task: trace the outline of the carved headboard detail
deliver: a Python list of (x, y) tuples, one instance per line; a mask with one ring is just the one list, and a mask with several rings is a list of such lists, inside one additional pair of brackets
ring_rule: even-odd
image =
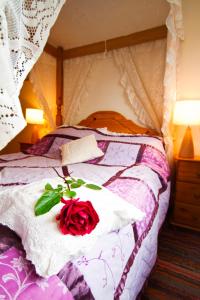
[(107, 129), (114, 132), (129, 133), (137, 133), (153, 135), (158, 135), (158, 133), (154, 130), (136, 125), (133, 121), (127, 119), (121, 114), (117, 112), (111, 111), (98, 111), (94, 113), (93, 113), (79, 123), (79, 125), (85, 126), (93, 128), (100, 128), (107, 127)]

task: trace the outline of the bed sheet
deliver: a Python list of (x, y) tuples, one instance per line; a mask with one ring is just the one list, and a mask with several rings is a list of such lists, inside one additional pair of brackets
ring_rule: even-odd
[[(26, 154), (20, 153), (0, 156), (0, 183), (1, 189), (10, 189), (14, 186), (27, 184), (44, 178), (55, 177), (56, 173), (66, 176), (69, 174), (95, 182), (106, 187), (145, 212), (146, 216), (144, 220), (129, 225), (117, 231), (108, 234), (100, 239), (90, 252), (85, 255), (66, 263), (62, 270), (58, 273), (57, 278), (66, 288), (62, 299), (67, 299), (70, 292), (74, 299), (135, 299), (154, 264), (157, 252), (157, 238), (159, 229), (165, 217), (169, 198), (169, 169), (161, 138), (154, 136), (136, 135), (130, 136), (116, 135), (109, 135), (93, 129), (83, 129), (72, 127), (62, 127), (42, 139), (40, 143), (32, 147)], [(99, 146), (104, 153), (103, 157), (82, 163), (62, 167), (59, 147), (64, 143), (92, 133), (96, 136)], [(24, 251), (20, 241), (9, 229), (1, 226), (0, 243), (0, 251), (5, 254), (11, 246)], [(22, 289), (28, 299), (28, 291), (21, 284), (18, 289)]]

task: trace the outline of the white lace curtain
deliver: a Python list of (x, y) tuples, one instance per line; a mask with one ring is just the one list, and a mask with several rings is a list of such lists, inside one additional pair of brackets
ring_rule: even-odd
[(49, 131), (55, 129), (56, 125), (56, 96), (56, 59), (52, 56), (44, 52), (40, 57), (37, 62), (34, 66), (29, 75), (29, 78), (32, 84), (35, 93), (39, 101), (40, 106), (44, 111), (45, 118), (46, 122), (46, 130)]
[(21, 106), (18, 97), (23, 82), (27, 75), (42, 52), (48, 37), (50, 29), (56, 19), (59, 12), (65, 0), (50, 0), (46, 1), (28, 0), (19, 0), (15, 1), (11, 0), (0, 0), (0, 67), (0, 109), (1, 113), (0, 118), (0, 130), (1, 134), (0, 143), (0, 150), (16, 135), (23, 129), (26, 124), (21, 110)]
[(63, 117), (64, 123), (73, 124), (74, 118), (80, 109), (81, 104), (84, 100), (87, 95), (86, 81), (96, 57), (94, 54), (90, 56), (86, 56), (84, 57), (67, 60), (64, 63), (64, 90), (63, 113)]
[(115, 61), (121, 73), (121, 83), (127, 95), (129, 101), (140, 123), (145, 126), (155, 129), (160, 132), (162, 121), (163, 91), (163, 79), (165, 66), (164, 62), (166, 46), (165, 40), (160, 40), (131, 47), (114, 50), (113, 53)]
[(173, 150), (172, 127), (172, 113), (173, 109), (176, 99), (176, 89), (177, 75), (178, 55), (179, 51), (180, 41), (184, 39), (183, 21), (182, 12), (182, 0), (165, 0), (170, 3), (170, 11), (166, 21), (166, 25), (168, 30), (167, 43), (166, 62), (164, 80), (163, 87), (164, 85), (163, 108), (163, 120), (161, 130), (164, 137), (165, 145), (167, 154), (170, 162), (172, 162), (173, 158)]
[[(125, 92), (127, 100), (129, 103), (139, 124), (156, 129), (160, 131), (162, 120), (162, 109), (160, 109), (163, 104), (163, 81), (165, 65), (166, 40), (160, 40), (126, 48), (111, 51), (105, 55), (105, 53), (92, 55), (74, 59), (66, 60), (64, 63), (64, 123), (70, 124), (74, 124), (77, 116), (87, 100), (88, 92), (88, 87), (93, 79), (93, 74), (97, 62), (106, 60), (107, 61), (112, 60), (112, 63), (115, 64), (118, 70), (121, 84)], [(96, 101), (98, 98), (98, 90), (97, 92)]]

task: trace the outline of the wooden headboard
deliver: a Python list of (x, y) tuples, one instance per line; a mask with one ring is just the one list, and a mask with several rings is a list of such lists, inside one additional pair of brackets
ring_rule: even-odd
[(109, 131), (125, 133), (134, 133), (149, 134), (158, 135), (158, 133), (154, 130), (147, 128), (141, 127), (137, 125), (132, 121), (125, 118), (124, 116), (117, 112), (111, 111), (98, 111), (94, 113), (93, 113), (79, 123), (79, 125), (85, 126), (93, 128), (101, 128), (106, 127)]

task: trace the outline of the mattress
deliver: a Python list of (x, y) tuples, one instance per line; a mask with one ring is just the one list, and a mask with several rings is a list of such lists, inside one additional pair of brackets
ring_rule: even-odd
[[(170, 186), (169, 175), (169, 169), (161, 137), (156, 136), (138, 135), (122, 135), (104, 133), (99, 130), (69, 126), (63, 126), (45, 137), (25, 153), (18, 153), (0, 156), (0, 182), (1, 190), (8, 190), (14, 187), (24, 185), (46, 178), (52, 178), (59, 174), (66, 176), (70, 174), (94, 182), (107, 188), (145, 213), (144, 219), (102, 236), (89, 252), (66, 263), (57, 275), (44, 280), (38, 277), (31, 264), (25, 263), (25, 270), (29, 275), (28, 267), (31, 271), (30, 285), (24, 285), (24, 279), (14, 288), (7, 285), (12, 281), (13, 275), (5, 277), (6, 273), (3, 278), (9, 280), (0, 281), (0, 295), (6, 296), (2, 299), (9, 299), (9, 295), (18, 299), (15, 295), (20, 295), (21, 299), (31, 299), (32, 295), (38, 298), (42, 290), (42, 299), (48, 299), (50, 293), (54, 294), (53, 299), (135, 299), (140, 291), (146, 279), (149, 275), (155, 262), (157, 253), (157, 242), (159, 230), (165, 218), (168, 206)], [(60, 147), (63, 144), (90, 134), (94, 134), (100, 148), (103, 152), (104, 156), (85, 162), (61, 167)], [(12, 256), (12, 260), (19, 256), (16, 251), (21, 251), (21, 256), (26, 263), (25, 254), (20, 239), (9, 229), (1, 225), (0, 242), (0, 251), (3, 258), (7, 254)], [(9, 274), (19, 272), (19, 268), (15, 267)], [(59, 294), (58, 288), (62, 289), (62, 293)], [(41, 281), (43, 284), (35, 284)]]

